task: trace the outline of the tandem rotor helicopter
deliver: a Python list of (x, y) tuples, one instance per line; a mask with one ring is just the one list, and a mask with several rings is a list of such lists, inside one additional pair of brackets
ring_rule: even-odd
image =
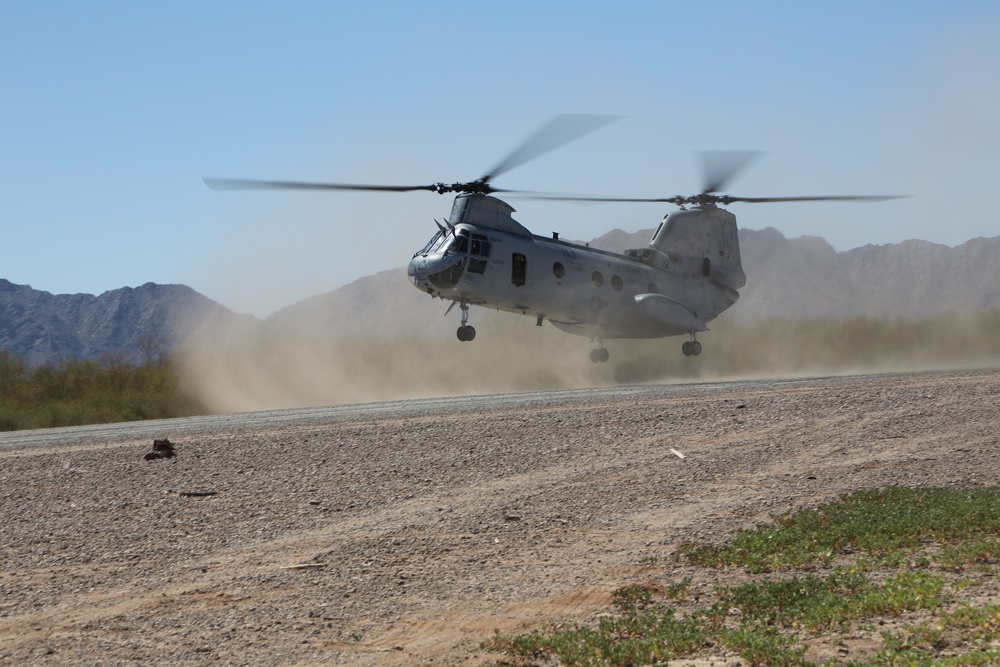
[[(451, 212), (424, 247), (411, 257), (407, 274), (415, 287), (431, 296), (452, 302), (446, 314), (458, 305), (462, 316), (456, 337), (463, 342), (473, 341), (477, 332), (469, 322), (472, 305), (535, 317), (538, 327), (546, 321), (564, 332), (591, 338), (596, 344), (589, 357), (596, 364), (610, 359), (604, 342), (609, 339), (644, 339), (687, 335), (681, 349), (685, 356), (698, 356), (703, 350), (696, 334), (708, 330), (708, 323), (737, 302), (746, 277), (742, 268), (735, 215), (720, 207), (736, 202), (757, 203), (836, 200), (879, 201), (895, 197), (871, 196), (740, 197), (716, 194), (756, 154), (731, 152), (705, 153), (705, 188), (697, 195), (660, 198), (597, 197), (553, 194), (495, 188), (490, 181), (504, 173), (603, 126), (618, 117), (572, 114), (556, 116), (482, 177), (471, 182), (402, 186), (205, 178), (205, 183), (214, 189), (343, 190), (402, 192), (422, 190), (455, 195)], [(679, 209), (664, 216), (647, 246), (619, 254), (564, 241), (554, 232), (551, 238), (535, 235), (513, 218), (514, 208), (492, 194), (498, 193), (548, 200), (604, 202), (658, 202), (676, 205)]]

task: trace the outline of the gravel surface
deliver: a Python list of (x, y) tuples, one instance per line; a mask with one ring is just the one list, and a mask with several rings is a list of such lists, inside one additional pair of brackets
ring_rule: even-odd
[[(968, 486), (998, 484), (1000, 371), (960, 372), (650, 387), (419, 401), (5, 434), (0, 442), (0, 664), (487, 665), (501, 658), (479, 649), (495, 628), (508, 632), (557, 620), (588, 622), (607, 610), (612, 590), (636, 582), (667, 584), (689, 573), (668, 558), (685, 541), (719, 541), (778, 512), (816, 504), (854, 489), (890, 485)], [(169, 438), (176, 448), (174, 458), (145, 460), (155, 438)]]

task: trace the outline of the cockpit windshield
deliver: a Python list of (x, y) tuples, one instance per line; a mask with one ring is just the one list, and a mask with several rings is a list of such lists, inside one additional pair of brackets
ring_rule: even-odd
[(446, 238), (446, 234), (444, 230), (439, 230), (424, 247), (422, 250), (418, 251), (415, 255), (425, 255), (439, 250)]
[(468, 250), (469, 240), (467, 236), (461, 234), (454, 237), (448, 245), (447, 250), (450, 252), (461, 254), (465, 254)]
[[(426, 255), (444, 250), (445, 253), (462, 254), (468, 253), (470, 243), (469, 232), (463, 229), (456, 232), (455, 230), (439, 230), (424, 247), (424, 248), (413, 255)], [(488, 250), (485, 254), (488, 256)]]

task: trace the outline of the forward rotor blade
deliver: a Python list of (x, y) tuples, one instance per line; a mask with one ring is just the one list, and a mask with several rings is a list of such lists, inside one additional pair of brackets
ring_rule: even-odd
[(610, 203), (619, 202), (630, 203), (672, 203), (677, 204), (686, 203), (686, 198), (678, 196), (665, 198), (639, 198), (580, 196), (574, 195), (565, 195), (542, 193), (529, 193), (517, 192), (514, 196), (519, 199), (545, 200), (558, 201), (600, 202)]
[(481, 179), (485, 182), (576, 139), (590, 133), (619, 118), (619, 116), (583, 114), (563, 114), (553, 118), (538, 130), (516, 149), (492, 169)]
[(203, 178), (204, 183), (213, 189), (218, 190), (272, 189), (289, 190), (338, 190), (402, 192), (423, 190), (436, 191), (436, 185), (398, 186), (354, 184), (343, 184), (285, 181), (252, 180), (219, 178)]
[(700, 151), (700, 155), (703, 165), (705, 180), (704, 193), (712, 193), (720, 191), (737, 173), (741, 171), (751, 162), (761, 154), (755, 151)]

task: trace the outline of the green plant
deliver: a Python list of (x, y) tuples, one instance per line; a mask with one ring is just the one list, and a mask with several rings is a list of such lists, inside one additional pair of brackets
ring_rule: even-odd
[(859, 491), (818, 507), (775, 517), (773, 524), (763, 524), (753, 529), (740, 532), (731, 542), (724, 545), (689, 546), (682, 550), (682, 558), (691, 563), (715, 567), (740, 566), (753, 573), (829, 564), (837, 556), (860, 551), (890, 564), (919, 549), (925, 541), (950, 542), (986, 535), (1000, 535), (1000, 515), (992, 510), (1000, 500), (1000, 490), (988, 486), (957, 492), (948, 489), (888, 487), (883, 489)]
[(753, 667), (774, 667), (813, 666), (814, 662), (806, 661), (803, 657), (807, 650), (807, 646), (795, 646), (795, 640), (780, 634), (773, 628), (756, 629), (725, 630), (721, 635), (722, 642), (728, 647), (737, 652)]
[(0, 351), (0, 430), (11, 430), (185, 416), (204, 412), (200, 405), (183, 391), (177, 365), (166, 355), (148, 355), (147, 361), (141, 364), (132, 364), (112, 355), (99, 360), (65, 360), (32, 368), (22, 360)]
[[(564, 665), (652, 665), (698, 656), (721, 646), (737, 652), (748, 665), (759, 667), (809, 666), (810, 638), (853, 629), (875, 630), (886, 618), (921, 613), (925, 619), (881, 634), (882, 646), (859, 661), (828, 660), (824, 665), (941, 667), (1000, 664), (1000, 605), (946, 604), (974, 582), (951, 575), (951, 588), (944, 573), (953, 571), (956, 563), (974, 562), (994, 575), (999, 567), (993, 556), (999, 522), (991, 510), (999, 489), (907, 489), (895, 487), (851, 493), (832, 503), (776, 518), (776, 522), (739, 534), (728, 544), (689, 548), (683, 557), (711, 568), (730, 566), (752, 571), (761, 563), (786, 567), (789, 561), (813, 567), (853, 551), (856, 561), (821, 575), (771, 575), (768, 579), (715, 588), (717, 600), (710, 605), (682, 610), (668, 601), (682, 601), (691, 578), (666, 587), (659, 601), (656, 587), (627, 586), (611, 594), (616, 613), (595, 626), (556, 627), (508, 637), (498, 632), (485, 647), (532, 661), (558, 661)], [(775, 543), (792, 550), (795, 559), (782, 559)]]

